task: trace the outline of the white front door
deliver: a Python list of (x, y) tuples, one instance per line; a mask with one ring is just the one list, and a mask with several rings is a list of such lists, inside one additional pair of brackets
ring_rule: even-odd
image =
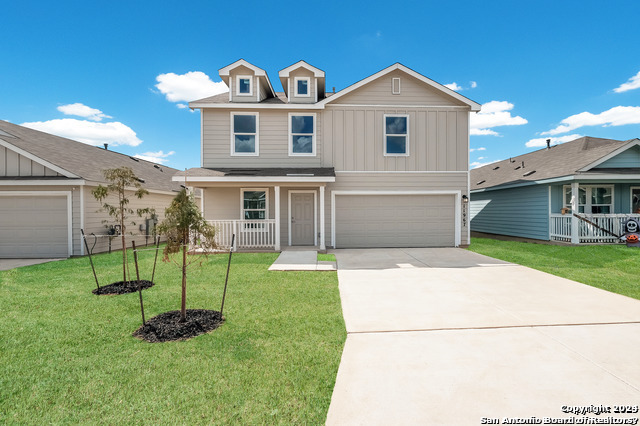
[(315, 230), (315, 193), (311, 192), (291, 192), (291, 198), (290, 213), (291, 245), (315, 245), (315, 240), (314, 236)]

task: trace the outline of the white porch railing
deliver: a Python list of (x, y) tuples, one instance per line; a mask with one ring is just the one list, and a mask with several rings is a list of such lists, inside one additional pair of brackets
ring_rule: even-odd
[(275, 248), (275, 219), (270, 219), (266, 220), (209, 220), (208, 222), (216, 227), (216, 242), (219, 247), (227, 249), (230, 248), (233, 234), (235, 234), (236, 238), (234, 250), (240, 248), (254, 249)]
[[(629, 218), (640, 219), (640, 214), (589, 214), (591, 215), (580, 214), (580, 215), (599, 227), (594, 226), (582, 220), (578, 219), (579, 239), (580, 243), (614, 243), (619, 242), (619, 239), (600, 229), (598, 227), (605, 229), (617, 235), (624, 234), (624, 222)], [(572, 229), (572, 215), (551, 214), (550, 219), (550, 236), (551, 240), (570, 242)]]

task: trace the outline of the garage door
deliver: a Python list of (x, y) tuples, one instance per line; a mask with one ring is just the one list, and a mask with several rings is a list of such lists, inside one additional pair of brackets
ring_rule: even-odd
[(67, 196), (47, 196), (43, 195), (33, 196), (9, 196), (1, 195), (0, 200), (0, 258), (35, 258), (68, 257), (68, 229)]
[(455, 197), (451, 195), (349, 195), (345, 194), (336, 196), (335, 219), (335, 247), (340, 248), (395, 247), (450, 247), (455, 245)]

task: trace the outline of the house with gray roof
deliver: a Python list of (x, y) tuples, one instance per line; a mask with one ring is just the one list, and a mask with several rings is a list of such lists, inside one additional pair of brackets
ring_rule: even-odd
[(203, 189), (203, 214), (218, 230), (218, 244), (230, 246), (232, 234), (236, 235), (235, 246), (239, 249), (263, 249), (279, 251), (285, 246), (310, 246), (318, 248), (461, 246), (469, 243), (469, 228), (462, 212), (468, 189), (469, 115), (481, 108), (479, 104), (399, 63), (394, 64), (337, 92), (328, 90), (324, 71), (301, 60), (277, 72), (283, 91), (276, 92), (265, 70), (241, 59), (219, 70), (219, 74), (230, 90), (226, 93), (190, 102), (189, 107), (201, 110), (201, 166), (176, 174), (175, 181)]
[(634, 139), (625, 141), (590, 137), (584, 137), (553, 147), (548, 141), (547, 148), (473, 169), (470, 175), (471, 200), (470, 205), (471, 231), (522, 237), (542, 240), (563, 241), (574, 243), (609, 243), (618, 242), (617, 236), (623, 233), (623, 224), (629, 217), (640, 218), (640, 139)]
[[(100, 212), (100, 205), (90, 192), (99, 184), (105, 184), (102, 170), (126, 166), (131, 168), (149, 194), (141, 200), (131, 197), (130, 208), (152, 207), (160, 219), (164, 216), (164, 209), (169, 205), (181, 185), (171, 180), (177, 170), (102, 148), (95, 147), (0, 120), (0, 258), (54, 258), (86, 254), (80, 231), (101, 236), (95, 241), (90, 237), (90, 248), (95, 252), (107, 251), (110, 243), (104, 221), (110, 219), (106, 212)], [(127, 233), (148, 235), (152, 224), (149, 217), (139, 219), (136, 226), (129, 226)], [(112, 241), (112, 249), (119, 249), (119, 238)], [(138, 235), (137, 243), (145, 242), (145, 238)]]

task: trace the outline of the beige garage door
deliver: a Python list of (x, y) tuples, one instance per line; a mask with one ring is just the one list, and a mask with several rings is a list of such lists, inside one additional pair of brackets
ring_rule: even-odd
[(67, 197), (63, 196), (6, 196), (0, 195), (0, 258), (35, 258), (68, 257), (68, 230)]
[(450, 247), (455, 245), (455, 197), (451, 195), (336, 195), (335, 220), (336, 227), (335, 236), (335, 247), (340, 248), (397, 247)]

